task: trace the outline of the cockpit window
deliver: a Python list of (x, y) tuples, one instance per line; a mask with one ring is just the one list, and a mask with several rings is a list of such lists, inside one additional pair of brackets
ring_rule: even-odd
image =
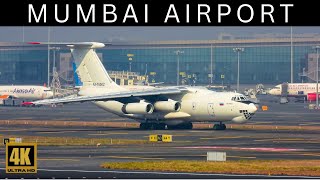
[(230, 99), (233, 101), (248, 101), (247, 97), (243, 96), (244, 95), (241, 95), (233, 97)]
[(233, 101), (240, 102), (240, 103), (249, 104), (254, 103), (245, 96), (243, 95), (236, 95), (230, 99)]

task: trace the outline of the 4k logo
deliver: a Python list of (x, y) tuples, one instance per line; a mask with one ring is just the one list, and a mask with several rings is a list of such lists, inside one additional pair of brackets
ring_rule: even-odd
[(37, 173), (37, 145), (33, 143), (7, 143), (6, 146), (6, 173)]

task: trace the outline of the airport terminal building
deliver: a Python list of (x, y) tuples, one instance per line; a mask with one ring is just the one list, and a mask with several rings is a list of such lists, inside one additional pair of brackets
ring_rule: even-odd
[[(291, 53), (291, 43), (290, 38), (260, 38), (258, 39), (238, 39), (216, 40), (207, 40), (141, 42), (126, 42), (113, 43), (102, 49), (97, 50), (100, 57), (107, 70), (118, 71), (127, 71), (138, 72), (142, 75), (147, 73), (149, 77), (149, 81), (162, 82), (173, 85), (177, 83), (177, 71), (179, 75), (180, 84), (187, 84), (191, 82), (200, 85), (213, 83), (218, 85), (223, 84), (236, 84), (237, 80), (238, 66), (238, 59), (239, 63), (240, 84), (276, 84), (290, 81)], [(43, 84), (47, 82), (48, 70), (48, 55), (47, 46), (22, 46), (21, 43), (0, 43), (0, 84)], [(315, 78), (316, 51), (313, 47), (320, 44), (320, 37), (294, 37), (292, 49), (294, 82), (312, 82)], [(72, 59), (68, 49), (51, 49), (49, 57), (50, 63), (50, 72), (52, 71), (53, 59), (55, 59), (55, 63), (61, 79), (67, 83), (71, 83), (73, 78), (72, 63)]]

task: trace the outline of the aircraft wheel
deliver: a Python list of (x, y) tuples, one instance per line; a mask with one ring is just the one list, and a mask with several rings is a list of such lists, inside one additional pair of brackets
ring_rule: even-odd
[(156, 123), (140, 123), (140, 129), (147, 130), (165, 130), (167, 126), (167, 125), (163, 123), (158, 123), (160, 124)]
[(171, 130), (175, 129), (175, 126), (169, 125), (167, 125), (167, 129)]
[(191, 123), (182, 123), (184, 124), (172, 125), (167, 125), (168, 129), (192, 129), (193, 128), (193, 124)]
[(188, 123), (185, 125), (185, 129), (192, 129), (193, 128), (193, 124), (192, 123)]
[(162, 123), (158, 123), (160, 124), (157, 124), (157, 129), (160, 130), (165, 130), (166, 128), (166, 124)]
[(145, 130), (147, 129), (147, 124), (145, 123), (140, 123), (140, 129)]
[(148, 131), (149, 130), (153, 130), (156, 129), (156, 124), (152, 123), (148, 123), (147, 126)]
[(214, 124), (213, 128), (214, 130), (218, 130), (219, 128), (219, 124)]
[(224, 124), (222, 124), (222, 130), (225, 130), (226, 129), (226, 125)]
[(213, 127), (214, 130), (225, 130), (226, 129), (226, 125), (224, 124), (215, 124)]

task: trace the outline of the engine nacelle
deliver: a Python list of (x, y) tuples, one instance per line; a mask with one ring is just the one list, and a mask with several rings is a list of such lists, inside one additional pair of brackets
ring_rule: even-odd
[(152, 114), (154, 110), (154, 106), (152, 104), (148, 103), (127, 103), (129, 104), (125, 104), (122, 109), (123, 113), (128, 114)]
[(154, 103), (154, 106), (155, 110), (159, 111), (172, 112), (176, 112), (180, 111), (181, 107), (181, 103), (176, 101), (158, 101)]

